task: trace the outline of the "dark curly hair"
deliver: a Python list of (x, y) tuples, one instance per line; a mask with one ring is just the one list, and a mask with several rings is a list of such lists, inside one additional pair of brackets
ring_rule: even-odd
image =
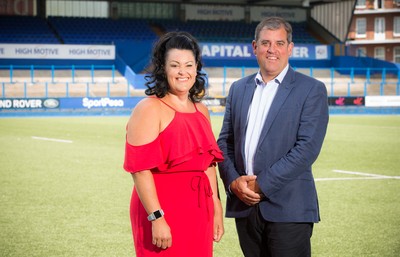
[(155, 95), (160, 98), (164, 97), (169, 92), (169, 85), (165, 73), (164, 65), (166, 60), (166, 55), (168, 51), (172, 49), (189, 50), (193, 52), (197, 66), (197, 70), (196, 81), (193, 86), (189, 91), (189, 98), (194, 102), (199, 102), (205, 96), (205, 84), (206, 82), (205, 75), (202, 71), (201, 53), (199, 45), (196, 39), (190, 34), (182, 31), (180, 32), (169, 32), (162, 36), (154, 46), (152, 57), (152, 62), (153, 70), (150, 74), (145, 76), (147, 82), (144, 84), (148, 87), (145, 91), (145, 95)]

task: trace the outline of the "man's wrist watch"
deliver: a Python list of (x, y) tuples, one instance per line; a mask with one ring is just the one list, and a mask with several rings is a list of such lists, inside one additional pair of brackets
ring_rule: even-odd
[(164, 216), (164, 213), (162, 209), (155, 211), (152, 213), (147, 217), (148, 221), (153, 221)]

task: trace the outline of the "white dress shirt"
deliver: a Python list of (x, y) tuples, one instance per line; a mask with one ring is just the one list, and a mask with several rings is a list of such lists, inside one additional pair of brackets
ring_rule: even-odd
[(283, 71), (274, 79), (265, 83), (259, 71), (255, 78), (256, 87), (248, 114), (245, 144), (246, 172), (249, 175), (253, 175), (253, 161), (256, 150), (261, 132), (265, 121), (267, 117), (269, 110), (277, 91), (279, 86), (287, 72), (289, 66), (287, 65)]

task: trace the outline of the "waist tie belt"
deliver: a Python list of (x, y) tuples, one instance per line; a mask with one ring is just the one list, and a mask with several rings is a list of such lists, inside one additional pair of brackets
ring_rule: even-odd
[[(199, 175), (192, 177), (191, 183), (191, 187), (193, 191), (197, 191), (198, 193), (198, 207), (201, 208), (202, 195), (204, 195), (204, 198), (207, 199), (207, 197), (212, 197), (213, 193), (207, 176), (203, 173)], [(210, 211), (208, 206), (207, 201), (205, 201), (206, 209), (207, 209), (208, 219), (210, 219)]]

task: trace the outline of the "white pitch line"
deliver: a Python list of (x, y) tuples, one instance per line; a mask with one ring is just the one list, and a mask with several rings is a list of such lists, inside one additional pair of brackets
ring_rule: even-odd
[(360, 172), (351, 171), (337, 170), (333, 170), (333, 172), (342, 173), (346, 174), (357, 175), (371, 177), (389, 178), (392, 178), (392, 176), (389, 176), (377, 174), (366, 173)]
[(55, 142), (68, 143), (73, 143), (73, 141), (71, 140), (58, 139), (54, 138), (40, 137), (32, 136), (32, 139), (40, 140), (51, 141)]
[(315, 181), (336, 181), (353, 180), (370, 180), (387, 179), (400, 179), (400, 177), (343, 177), (341, 178), (316, 178)]
[(382, 179), (400, 179), (400, 176), (390, 176), (375, 174), (359, 172), (349, 171), (337, 170), (333, 170), (333, 172), (346, 174), (362, 176), (363, 177), (351, 177), (331, 178), (316, 178), (315, 181), (334, 181), (353, 180), (363, 180)]

